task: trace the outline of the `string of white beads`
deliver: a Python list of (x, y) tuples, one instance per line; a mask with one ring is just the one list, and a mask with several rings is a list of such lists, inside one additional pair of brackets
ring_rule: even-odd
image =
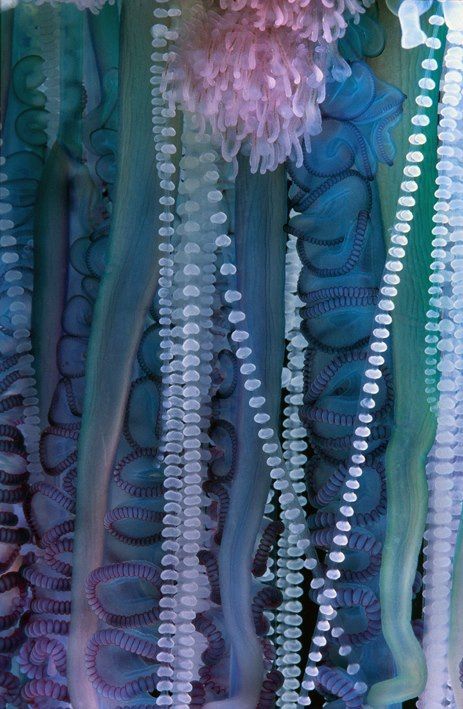
[(204, 574), (198, 560), (198, 553), (209, 541), (203, 529), (203, 513), (207, 500), (202, 488), (207, 472), (207, 464), (210, 458), (208, 432), (211, 414), (210, 398), (213, 351), (212, 308), (215, 285), (217, 231), (221, 229), (227, 218), (226, 213), (218, 211), (216, 184), (220, 176), (214, 165), (219, 155), (211, 148), (209, 136), (197, 133), (191, 116), (186, 115), (183, 134), (184, 156), (181, 160), (182, 179), (179, 186), (179, 205), (177, 210), (183, 220), (176, 230), (180, 239), (174, 255), (174, 304), (171, 334), (174, 340), (170, 382), (167, 400), (168, 427), (174, 444), (166, 460), (170, 473), (178, 477), (176, 514), (172, 521), (182, 543), (177, 555), (176, 613), (178, 622), (175, 635), (176, 654), (173, 703), (177, 708), (188, 706), (191, 683), (198, 668), (200, 653), (195, 645), (200, 637), (195, 634), (193, 622), (196, 612), (204, 611), (208, 606), (201, 602), (201, 597), (209, 596), (207, 587), (200, 582)]
[[(174, 263), (172, 257), (173, 247), (171, 241), (174, 234), (173, 226), (176, 185), (174, 180), (178, 169), (173, 159), (177, 151), (174, 121), (175, 116), (163, 100), (161, 88), (162, 76), (169, 58), (168, 40), (175, 37), (169, 25), (179, 19), (181, 12), (179, 8), (161, 6), (167, 4), (162, 0), (158, 0), (153, 12), (155, 23), (152, 29), (152, 108), (153, 133), (155, 142), (157, 167), (162, 193), (160, 200), (163, 209), (160, 214), (160, 224), (158, 229), (160, 280), (158, 295), (160, 334), (160, 352), (162, 379), (163, 405), (170, 385), (170, 364), (173, 354), (173, 342), (170, 335), (172, 320), (172, 281)], [(168, 518), (163, 530), (163, 555), (161, 577), (164, 583), (161, 589), (159, 638), (158, 669), (157, 698), (155, 703), (159, 706), (172, 706), (171, 693), (173, 689), (174, 675), (173, 664), (176, 658), (173, 654), (176, 616), (172, 597), (175, 592), (175, 574), (170, 567), (177, 562), (177, 554), (180, 546), (176, 538), (175, 526), (168, 523)], [(166, 469), (164, 482), (165, 492), (164, 497), (167, 518), (171, 506), (176, 504), (176, 477)], [(163, 423), (160, 450), (165, 454), (168, 443), (167, 415), (164, 409), (162, 416)]]
[(439, 226), (432, 231), (436, 236), (433, 245), (438, 253), (431, 276), (430, 299), (434, 317), (440, 319), (432, 330), (440, 333), (440, 339), (436, 334), (432, 353), (441, 376), (437, 384), (439, 397), (434, 406), (439, 416), (435, 443), (427, 465), (429, 492), (429, 506), (427, 523), (423, 585), (424, 605), (423, 609), (424, 625), (423, 646), (427, 661), (428, 679), (426, 687), (418, 702), (419, 707), (456, 706), (450, 681), (448, 662), (448, 646), (450, 623), (450, 599), (452, 572), (451, 564), (454, 553), (463, 496), (463, 466), (459, 452), (462, 429), (461, 425), (462, 399), (461, 389), (463, 368), (461, 318), (461, 282), (463, 275), (461, 223), (463, 212), (463, 182), (461, 173), (463, 110), (462, 83), (463, 73), (463, 33), (449, 31), (444, 62), (445, 70), (442, 82), (442, 102), (439, 108), (440, 118), (438, 129), (439, 142), (436, 186), (435, 221)]
[[(382, 376), (381, 367), (384, 363), (389, 344), (393, 312), (408, 242), (416, 199), (413, 195), (419, 188), (421, 169), (419, 165), (425, 158), (420, 148), (428, 141), (421, 129), (429, 124), (433, 101), (429, 93), (435, 86), (431, 75), (439, 68), (433, 54), (442, 45), (437, 35), (443, 20), (440, 15), (434, 15), (428, 19), (433, 29), (432, 36), (425, 41), (430, 55), (421, 63), (424, 73), (419, 82), (421, 92), (416, 100), (420, 110), (410, 119), (413, 127), (409, 140), (411, 150), (407, 153), (396, 214), (380, 289), (380, 293), (361, 391), (359, 410), (352, 443), (353, 451), (345, 480), (341, 492), (341, 503), (337, 514), (336, 529), (327, 558), (327, 570), (320, 582), (318, 600), (320, 605), (318, 619), (305, 670), (298, 704), (305, 707), (311, 704), (309, 693), (315, 688), (318, 671), (317, 665), (323, 657), (321, 650), (326, 644), (328, 634), (335, 638), (343, 637), (343, 629), (335, 622), (337, 615), (335, 609), (337, 594), (334, 582), (342, 576), (339, 566), (345, 559), (344, 550), (348, 544), (351, 527), (350, 519), (355, 513), (355, 508), (371, 432), (379, 380)], [(358, 663), (348, 663), (347, 671), (354, 679), (359, 669)], [(339, 644), (339, 654), (343, 657), (349, 657), (351, 646)], [(360, 695), (368, 689), (362, 681), (354, 685)]]
[[(285, 293), (285, 335), (287, 343), (287, 365), (285, 383), (286, 391), (283, 424), (283, 458), (301, 505), (304, 509), (307, 503), (304, 470), (307, 460), (305, 452), (307, 448), (306, 431), (300, 420), (299, 410), (302, 403), (304, 354), (306, 342), (300, 333), (301, 318), (299, 311), (302, 303), (297, 294), (297, 286), (301, 268), (301, 264), (296, 247), (297, 240), (293, 235), (289, 235), (287, 243)], [(295, 705), (300, 684), (301, 641), (302, 607), (301, 603), (304, 561), (304, 550), (297, 544), (297, 540), (286, 527), (278, 542), (277, 573), (277, 587), (283, 592), (283, 601), (276, 618), (277, 622), (274, 642), (276, 649), (276, 667), (282, 672), (284, 679), (282, 687), (278, 692), (277, 706), (289, 709)]]

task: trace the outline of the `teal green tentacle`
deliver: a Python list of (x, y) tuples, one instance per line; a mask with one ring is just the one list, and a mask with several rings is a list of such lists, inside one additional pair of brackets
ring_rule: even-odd
[(74, 709), (97, 709), (99, 702), (86, 673), (84, 655), (88, 640), (97, 627), (97, 618), (87, 605), (84, 586), (88, 572), (102, 564), (104, 539), (103, 519), (106, 509), (108, 484), (121, 431), (135, 354), (140, 339), (147, 310), (152, 302), (158, 276), (157, 232), (160, 191), (156, 174), (154, 143), (151, 128), (151, 112), (150, 95), (146, 88), (150, 83), (152, 0), (132, 0), (122, 6), (121, 29), (120, 122), (119, 128), (118, 171), (116, 190), (117, 197), (111, 226), (108, 265), (102, 281), (95, 309), (88, 352), (86, 390), (79, 447), (73, 575), (72, 582), (72, 612), (68, 656), (71, 701)]
[[(386, 538), (383, 550), (380, 584), (383, 634), (391, 651), (396, 667), (396, 677), (374, 685), (367, 696), (368, 704), (376, 707), (386, 706), (415, 697), (424, 689), (427, 677), (424, 654), (412, 630), (411, 621), (412, 587), (425, 526), (427, 506), (427, 488), (425, 472), (426, 457), (434, 439), (436, 422), (427, 404), (425, 390), (425, 328), (430, 257), (436, 146), (435, 120), (424, 130), (428, 142), (420, 148), (424, 154), (423, 172), (413, 211), (415, 218), (409, 237), (409, 245), (393, 318), (393, 362), (395, 401), (393, 433), (386, 454), (386, 470), (388, 505)], [(379, 74), (385, 76), (394, 75), (399, 86), (409, 97), (400, 131), (402, 149), (397, 152), (404, 158), (409, 148), (408, 137), (411, 116), (415, 111), (416, 86), (427, 50), (424, 46), (406, 53), (396, 53), (401, 40), (398, 22), (391, 16), (384, 16), (390, 43), (381, 58), (373, 62)], [(386, 175), (380, 174), (381, 197), (385, 224), (393, 226), (403, 164), (399, 159)], [(435, 76), (437, 89), (430, 93), (437, 108), (439, 76)], [(438, 62), (442, 59), (443, 47), (435, 55)], [(445, 30), (441, 30), (440, 37), (443, 45)], [(390, 189), (391, 184), (397, 184), (397, 192)]]

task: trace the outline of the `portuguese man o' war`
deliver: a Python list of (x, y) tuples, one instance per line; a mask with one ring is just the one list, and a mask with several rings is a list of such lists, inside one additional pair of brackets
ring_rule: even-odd
[(0, 431), (0, 708), (115, 709), (154, 707), (222, 709), (375, 708), (463, 709), (463, 463), (463, 0), (1, 0)]

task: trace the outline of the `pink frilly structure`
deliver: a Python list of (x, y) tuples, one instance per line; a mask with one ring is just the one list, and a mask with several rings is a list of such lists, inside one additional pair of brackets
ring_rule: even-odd
[(344, 33), (346, 25), (344, 12), (357, 17), (369, 2), (356, 0), (221, 0), (222, 13), (214, 5), (211, 10), (198, 3), (190, 10), (165, 76), (164, 89), (171, 104), (178, 103), (185, 109), (198, 115), (204, 129), (208, 124), (214, 135), (220, 142), (224, 159), (232, 162), (241, 148), (249, 153), (252, 172), (273, 170), (289, 157), (302, 164), (301, 136), (308, 148), (311, 136), (321, 131), (319, 104), (324, 100), (326, 81), (344, 78), (350, 69), (337, 53), (335, 42)]

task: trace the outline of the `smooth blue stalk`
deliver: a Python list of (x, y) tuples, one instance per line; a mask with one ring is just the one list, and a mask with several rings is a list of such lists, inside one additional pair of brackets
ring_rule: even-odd
[(83, 109), (82, 67), (82, 34), (83, 16), (73, 6), (59, 8), (61, 22), (60, 59), (61, 74), (60, 91), (60, 116), (58, 137), (47, 158), (37, 196), (34, 229), (34, 295), (32, 317), (32, 338), (36, 367), (42, 427), (46, 426), (50, 404), (60, 376), (57, 365), (57, 345), (62, 334), (61, 319), (67, 292), (67, 270), (71, 213), (77, 207), (76, 202), (86, 198), (87, 189), (91, 191), (86, 170), (81, 161), (81, 121)]
[[(278, 429), (281, 372), (284, 353), (284, 273), (285, 241), (283, 227), (287, 218), (287, 194), (285, 169), (282, 165), (274, 172), (263, 175), (251, 175), (247, 158), (239, 157), (239, 174), (236, 181), (236, 237), (238, 285), (243, 297), (239, 305), (246, 315), (246, 329), (251, 333), (253, 355), (248, 361), (252, 361), (263, 378), (262, 387), (253, 394), (266, 396), (266, 409), (272, 418), (266, 425)], [(236, 413), (236, 431), (238, 443), (237, 465), (219, 557), (220, 591), (226, 631), (231, 643), (230, 699), (206, 704), (207, 709), (256, 709), (264, 675), (261, 643), (256, 634), (251, 611), (252, 591), (252, 561), (255, 542), (261, 524), (270, 483), (269, 473), (262, 450), (262, 442), (257, 436), (258, 426), (252, 419), (257, 410), (248, 406), (249, 392), (245, 392), (240, 379)], [(241, 345), (248, 346), (248, 340)]]
[(106, 511), (108, 485), (120, 436), (130, 384), (134, 357), (142, 332), (147, 310), (152, 301), (158, 276), (157, 229), (160, 192), (156, 172), (154, 144), (151, 126), (150, 84), (152, 0), (132, 0), (122, 5), (121, 30), (120, 118), (116, 200), (111, 227), (108, 263), (96, 303), (87, 359), (87, 376), (79, 451), (74, 562), (72, 584), (72, 612), (68, 654), (69, 686), (72, 706), (76, 709), (97, 709), (101, 704), (86, 674), (84, 655), (88, 641), (97, 627), (97, 619), (86, 603), (84, 584), (89, 572), (102, 564), (104, 540), (103, 518)]

